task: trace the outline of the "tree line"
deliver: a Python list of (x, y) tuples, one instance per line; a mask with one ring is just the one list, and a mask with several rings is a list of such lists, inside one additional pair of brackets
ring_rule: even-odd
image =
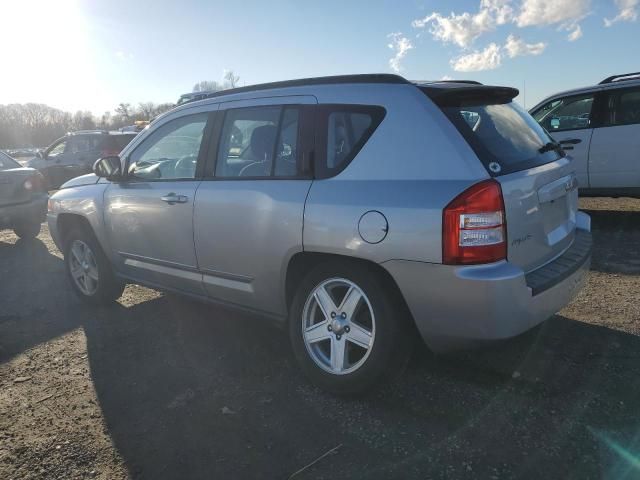
[[(102, 129), (109, 130), (115, 130), (139, 120), (150, 120), (174, 107), (173, 103), (140, 102), (135, 107), (128, 103), (120, 103), (112, 113), (108, 111), (98, 117), (88, 111), (67, 112), (43, 104), (33, 103), (0, 105), (0, 149), (7, 149), (25, 147), (45, 147), (68, 132), (82, 130)], [(193, 88), (193, 92), (222, 90), (238, 86), (239, 78), (233, 71), (226, 71), (222, 82), (207, 80), (196, 83)]]

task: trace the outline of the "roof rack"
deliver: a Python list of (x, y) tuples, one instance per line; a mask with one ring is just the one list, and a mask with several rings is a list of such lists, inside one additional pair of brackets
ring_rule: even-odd
[(412, 83), (399, 75), (389, 74), (356, 74), (352, 75), (345, 75), (307, 78), (265, 83), (218, 91), (204, 95), (207, 98), (211, 98), (239, 93), (289, 87), (338, 84), (347, 83), (357, 83), (364, 84), (368, 83), (385, 84), (408, 84)]
[(444, 83), (459, 83), (463, 84), (482, 85), (482, 83), (474, 80), (458, 80), (453, 79), (449, 80), (435, 80), (413, 81), (411, 82), (417, 85), (421, 84)]
[(94, 129), (92, 130), (80, 130), (68, 132), (68, 135), (83, 134), (108, 134), (109, 132), (108, 130), (100, 129)]
[(608, 84), (613, 82), (616, 81), (631, 80), (633, 78), (626, 78), (629, 77), (640, 77), (640, 72), (635, 72), (633, 73), (614, 75), (606, 78), (599, 83), (599, 85)]

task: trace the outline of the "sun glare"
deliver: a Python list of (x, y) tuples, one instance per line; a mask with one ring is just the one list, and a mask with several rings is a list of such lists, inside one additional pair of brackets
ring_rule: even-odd
[(88, 45), (88, 27), (77, 0), (3, 0), (0, 6), (0, 17), (2, 24), (0, 31), (0, 60), (12, 74), (2, 76), (0, 82), (3, 92), (0, 93), (0, 103), (6, 103), (10, 99), (15, 102), (28, 101), (40, 101), (55, 104), (66, 103), (66, 99), (72, 96), (77, 98), (91, 91), (87, 83), (91, 76), (92, 65)]

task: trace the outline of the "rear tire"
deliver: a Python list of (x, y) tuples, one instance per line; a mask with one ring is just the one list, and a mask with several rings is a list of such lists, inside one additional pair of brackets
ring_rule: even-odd
[(110, 264), (94, 235), (80, 228), (74, 228), (65, 237), (64, 249), (65, 269), (70, 283), (75, 293), (85, 302), (96, 305), (109, 305), (121, 296), (125, 286), (114, 274)]
[(22, 239), (27, 240), (35, 239), (40, 232), (41, 228), (41, 223), (34, 221), (17, 224), (13, 228), (13, 230), (16, 235)]
[(361, 394), (394, 378), (404, 371), (411, 352), (408, 317), (403, 303), (396, 293), (395, 286), (390, 284), (379, 273), (356, 262), (338, 262), (332, 261), (317, 266), (305, 276), (296, 292), (290, 309), (289, 334), (295, 356), (301, 368), (311, 381), (323, 389), (338, 395), (348, 395)]

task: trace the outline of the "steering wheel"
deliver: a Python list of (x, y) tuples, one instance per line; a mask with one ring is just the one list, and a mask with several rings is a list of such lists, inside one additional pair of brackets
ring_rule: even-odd
[(183, 176), (187, 177), (194, 176), (197, 160), (194, 155), (189, 155), (179, 159), (176, 163), (174, 168), (176, 173), (176, 177), (181, 177), (184, 175), (178, 175), (179, 170), (187, 174)]

